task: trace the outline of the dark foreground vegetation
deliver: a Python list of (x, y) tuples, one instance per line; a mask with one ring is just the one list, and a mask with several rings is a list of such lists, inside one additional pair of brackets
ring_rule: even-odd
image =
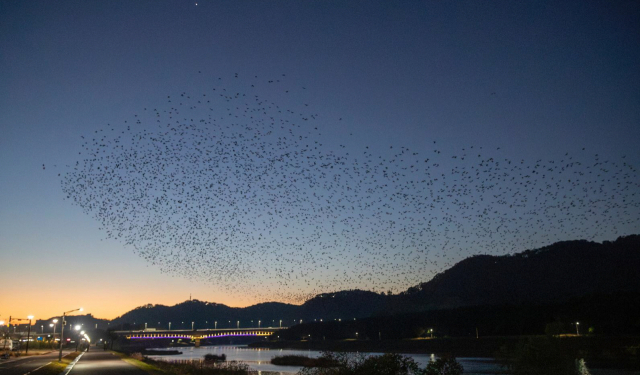
[(463, 367), (452, 357), (444, 357), (430, 363), (424, 368), (420, 368), (418, 364), (410, 357), (399, 354), (389, 353), (378, 356), (370, 356), (363, 353), (343, 352), (324, 352), (319, 359), (326, 363), (331, 363), (331, 366), (323, 367), (304, 367), (298, 374), (303, 375), (412, 375), (462, 375), (463, 371)]
[(298, 355), (286, 355), (284, 356), (277, 356), (272, 358), (270, 362), (275, 365), (286, 366), (293, 366), (316, 367), (330, 367), (339, 365), (335, 362), (333, 362), (325, 356), (318, 358), (311, 358), (306, 356)]
[[(575, 367), (576, 361), (585, 360), (590, 368), (611, 368), (640, 370), (640, 337), (593, 337), (583, 336), (579, 337), (535, 336), (519, 337), (506, 337), (454, 338), (443, 338), (416, 340), (352, 340), (330, 341), (288, 341), (255, 343), (251, 346), (258, 346), (276, 348), (307, 349), (326, 351), (357, 352), (416, 353), (437, 354), (443, 356), (450, 354), (459, 357), (494, 357), (507, 368), (518, 374), (526, 374), (527, 372), (518, 372), (521, 367), (532, 369), (530, 374), (554, 374), (554, 368)], [(552, 367), (543, 371), (535, 367), (537, 365), (547, 365)]]

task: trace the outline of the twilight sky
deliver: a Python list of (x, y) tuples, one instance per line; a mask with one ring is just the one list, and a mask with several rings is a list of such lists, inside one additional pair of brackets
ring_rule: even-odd
[[(175, 304), (190, 297), (239, 307), (265, 300), (296, 302), (315, 293), (354, 288), (401, 291), (475, 253), (506, 254), (571, 239), (610, 240), (640, 231), (640, 181), (635, 168), (640, 165), (640, 5), (634, 1), (439, 2), (331, 1), (200, 1), (2, 1), (0, 7), (0, 283), (6, 287), (0, 299), (0, 317), (33, 315), (43, 319), (80, 306), (97, 317), (112, 318), (145, 303)], [(186, 181), (193, 188), (187, 196), (178, 185)], [(194, 153), (219, 155), (215, 160)]]

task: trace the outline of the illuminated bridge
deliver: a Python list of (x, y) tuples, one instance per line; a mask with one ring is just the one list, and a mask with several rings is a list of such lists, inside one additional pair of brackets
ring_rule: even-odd
[(130, 340), (174, 339), (193, 340), (197, 346), (199, 346), (201, 340), (208, 339), (212, 339), (226, 337), (267, 337), (282, 329), (286, 329), (286, 327), (278, 328), (268, 327), (266, 328), (241, 328), (188, 330), (154, 330), (132, 331), (115, 331), (119, 336), (123, 336)]

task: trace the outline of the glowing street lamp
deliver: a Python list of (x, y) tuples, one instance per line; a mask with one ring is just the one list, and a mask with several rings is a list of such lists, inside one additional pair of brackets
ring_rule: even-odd
[(62, 356), (62, 349), (64, 337), (64, 326), (66, 323), (65, 318), (67, 313), (69, 313), (77, 311), (83, 311), (83, 308), (79, 308), (77, 309), (76, 309), (64, 312), (62, 316), (61, 327), (60, 347), (59, 350), (59, 357), (58, 361), (61, 362)]
[(214, 324), (214, 329), (217, 329), (217, 321), (215, 321)]
[(168, 329), (170, 332), (171, 328), (171, 322), (168, 322)]
[(239, 326), (240, 322), (238, 319), (237, 324), (237, 329), (239, 329)]
[(258, 328), (260, 328), (261, 322), (261, 320), (258, 320)]
[(578, 337), (579, 335), (579, 324), (581, 323), (577, 322), (575, 323), (576, 325), (576, 330)]
[(282, 320), (280, 320), (280, 328), (282, 328)]

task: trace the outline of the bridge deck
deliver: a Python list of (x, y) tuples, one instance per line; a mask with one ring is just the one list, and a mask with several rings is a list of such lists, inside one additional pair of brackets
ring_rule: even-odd
[(200, 340), (209, 338), (237, 336), (269, 336), (278, 331), (287, 327), (267, 327), (265, 328), (238, 328), (210, 329), (188, 330), (141, 330), (117, 331), (113, 332), (120, 336), (124, 336), (128, 339), (189, 339)]

